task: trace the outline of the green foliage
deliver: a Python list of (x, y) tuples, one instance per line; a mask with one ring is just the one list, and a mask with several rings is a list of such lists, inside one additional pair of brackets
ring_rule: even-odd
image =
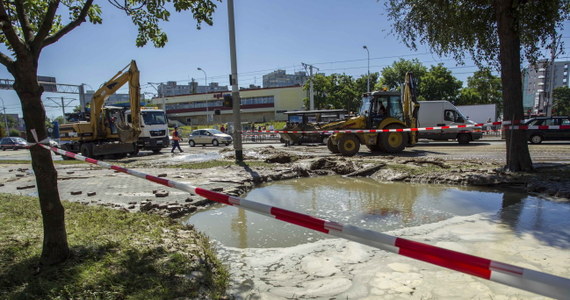
[[(48, 25), (48, 33), (44, 36), (40, 36), (44, 41), (43, 45), (39, 44), (40, 49), (55, 42), (81, 24), (85, 20), (93, 24), (101, 24), (103, 20), (101, 6), (92, 3), (94, 0), (66, 0), (56, 1), (28, 0), (26, 1), (5, 1), (3, 5), (7, 17), (15, 33), (21, 42), (33, 43), (34, 36), (41, 34), (42, 26)], [(173, 9), (177, 12), (190, 11), (197, 22), (197, 28), (200, 29), (202, 23), (213, 25), (212, 15), (216, 7), (215, 0), (133, 0), (129, 1), (116, 1), (110, 2), (126, 13), (138, 30), (136, 45), (142, 47), (150, 41), (157, 47), (163, 47), (168, 41), (167, 35), (160, 27), (160, 23), (168, 21), (171, 14), (169, 10)], [(5, 31), (0, 37), (0, 42), (4, 43), (13, 54), (18, 50), (23, 51), (22, 46), (14, 45), (15, 39), (9, 39)], [(29, 20), (27, 24), (21, 23), (24, 19)], [(34, 54), (39, 56), (39, 51)]]
[(52, 121), (56, 121), (60, 124), (64, 124), (65, 122), (65, 120), (63, 116), (59, 116), (57, 117)]
[[(460, 61), (464, 59), (465, 53), (469, 53), (475, 62), (479, 64), (486, 62), (498, 66), (499, 42), (494, 1), (469, 0), (465, 1), (454, 0), (448, 1), (414, 0), (388, 0), (386, 5), (389, 12), (388, 16), (394, 23), (393, 27), (395, 32), (407, 46), (413, 49), (417, 49), (418, 44), (427, 44), (437, 55), (452, 55)], [(556, 36), (556, 31), (561, 31), (564, 21), (568, 19), (570, 8), (567, 1), (558, 1), (515, 1), (517, 5), (513, 12), (517, 16), (521, 45), (528, 61), (534, 62), (540, 54), (540, 49), (551, 47), (552, 38)]]
[(498, 77), (493, 75), (490, 68), (481, 68), (470, 77), (468, 77), (468, 84), (467, 88), (463, 89), (459, 98), (455, 103), (459, 105), (480, 104), (496, 104), (498, 114), (501, 114), (503, 108), (501, 79)]
[[(355, 88), (358, 95), (361, 95), (367, 92), (368, 79), (368, 75), (366, 74), (355, 80)], [(370, 73), (370, 91), (378, 90), (374, 88), (378, 83), (379, 78), (380, 74), (377, 72), (372, 72), (374, 73)]]
[[(386, 67), (381, 70), (381, 77), (380, 81), (376, 87), (376, 90), (380, 90), (384, 87), (394, 90), (399, 89), (403, 84), (405, 80), (405, 76), (407, 72), (413, 72), (414, 78), (419, 79), (427, 73), (427, 68), (417, 59), (408, 60), (404, 59), (399, 59), (401, 60), (395, 62), (390, 66)], [(416, 86), (419, 86), (418, 82), (416, 82)]]
[(462, 89), (461, 88), (460, 94), (458, 98), (454, 103), (457, 105), (468, 105), (481, 104), (482, 99), (480, 94), (479, 91), (474, 88), (467, 87)]
[(454, 101), (459, 94), (459, 91), (462, 86), (462, 82), (454, 77), (449, 69), (443, 66), (443, 64), (439, 64), (436, 66), (431, 66), (430, 70), (421, 77), (419, 86), (418, 97), (421, 100), (445, 100)]
[(206, 237), (194, 232), (167, 218), (139, 213), (128, 213), (101, 207), (86, 206), (78, 203), (65, 203), (70, 246), (74, 255), (62, 265), (55, 267), (44, 267), (39, 275), (35, 272), (41, 251), (43, 231), (39, 206), (37, 198), (0, 194), (2, 222), (0, 224), (0, 297), (4, 299), (149, 299), (204, 298), (215, 299), (224, 295), (229, 275), (225, 268), (215, 257)]
[[(7, 115), (0, 114), (0, 126), (5, 127), (5, 125), (7, 122), (9, 128), (12, 128), (17, 127), (18, 123), (18, 120), (14, 116), (6, 114)], [(6, 118), (6, 121), (5, 120)]]
[(567, 86), (564, 86), (553, 89), (553, 96), (554, 100), (553, 103), (553, 115), (570, 115), (570, 90)]
[(19, 130), (12, 128), (9, 131), (9, 136), (14, 137), (19, 137), (21, 136), (21, 132)]
[[(313, 78), (314, 101), (315, 109), (341, 109), (354, 110), (358, 108), (360, 95), (356, 88), (355, 83), (351, 76), (344, 74), (332, 74), (328, 76), (322, 74), (316, 74)], [(305, 107), (309, 108), (309, 98), (304, 99)], [(309, 90), (310, 84), (308, 80), (304, 87), (305, 90)]]

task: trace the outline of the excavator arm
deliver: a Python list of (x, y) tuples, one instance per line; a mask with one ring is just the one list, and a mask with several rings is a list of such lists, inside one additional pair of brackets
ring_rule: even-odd
[[(405, 82), (403, 90), (402, 104), (403, 108), (404, 116), (404, 121), (409, 128), (418, 128), (418, 116), (420, 104), (418, 102), (416, 98), (416, 90), (414, 78), (412, 73), (408, 72), (405, 76)], [(411, 136), (411, 143), (413, 144), (417, 143), (417, 133), (413, 131), (410, 132)]]
[(98, 137), (105, 137), (107, 133), (104, 120), (102, 113), (103, 107), (107, 99), (125, 84), (129, 82), (129, 90), (132, 121), (130, 126), (125, 120), (121, 120), (117, 125), (119, 133), (119, 137), (121, 141), (127, 143), (136, 141), (141, 132), (140, 127), (140, 86), (139, 79), (140, 75), (136, 63), (133, 59), (131, 63), (124, 68), (108, 81), (103, 84), (93, 95), (91, 103), (91, 116), (90, 121), (94, 135)]

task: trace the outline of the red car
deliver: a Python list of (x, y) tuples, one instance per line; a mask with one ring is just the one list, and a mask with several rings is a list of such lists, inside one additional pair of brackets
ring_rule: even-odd
[(5, 137), (1, 139), (0, 140), (0, 148), (4, 151), (7, 149), (11, 149), (15, 150), (20, 149), (25, 149), (29, 146), (26, 140), (20, 137)]

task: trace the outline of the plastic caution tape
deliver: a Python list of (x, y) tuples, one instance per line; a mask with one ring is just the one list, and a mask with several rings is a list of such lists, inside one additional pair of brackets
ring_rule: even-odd
[(534, 126), (526, 125), (509, 125), (520, 123), (518, 122), (505, 121), (503, 122), (496, 122), (472, 124), (452, 125), (432, 127), (410, 128), (384, 129), (357, 129), (335, 130), (312, 130), (308, 131), (298, 130), (262, 130), (254, 131), (256, 130), (244, 131), (244, 133), (322, 133), (327, 133), (331, 134), (336, 133), (371, 133), (394, 132), (404, 132), (438, 130), (465, 128), (502, 125), (504, 130), (531, 130), (535, 129), (546, 130), (570, 129), (570, 125), (532, 125)]
[(300, 213), (201, 188), (121, 167), (42, 144), (37, 145), (62, 155), (141, 178), (166, 186), (199, 195), (210, 200), (244, 209), (299, 226), (353, 241), (457, 271), (546, 296), (556, 298), (568, 298), (570, 294), (570, 279), (491, 260), (414, 241), (388, 235), (350, 225), (346, 225)]

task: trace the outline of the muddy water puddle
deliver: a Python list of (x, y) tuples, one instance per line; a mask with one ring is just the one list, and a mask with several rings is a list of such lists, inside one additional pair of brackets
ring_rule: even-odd
[[(548, 201), (522, 193), (451, 186), (399, 183), (381, 183), (365, 178), (345, 178), (338, 176), (328, 176), (280, 181), (255, 188), (245, 198), (254, 201), (338, 222), (381, 232), (442, 221), (452, 217), (486, 213), (497, 216), (500, 221), (516, 227), (525, 228), (559, 226), (561, 221), (570, 224), (564, 216), (570, 214), (570, 205)], [(226, 246), (244, 248), (258, 248), (287, 247), (315, 241), (330, 236), (238, 208), (220, 205), (191, 216), (186, 222), (192, 224), (199, 230)], [(542, 214), (548, 209), (548, 216), (543, 216), (537, 221), (536, 212), (539, 208)], [(570, 237), (570, 232), (560, 232), (562, 236)]]

